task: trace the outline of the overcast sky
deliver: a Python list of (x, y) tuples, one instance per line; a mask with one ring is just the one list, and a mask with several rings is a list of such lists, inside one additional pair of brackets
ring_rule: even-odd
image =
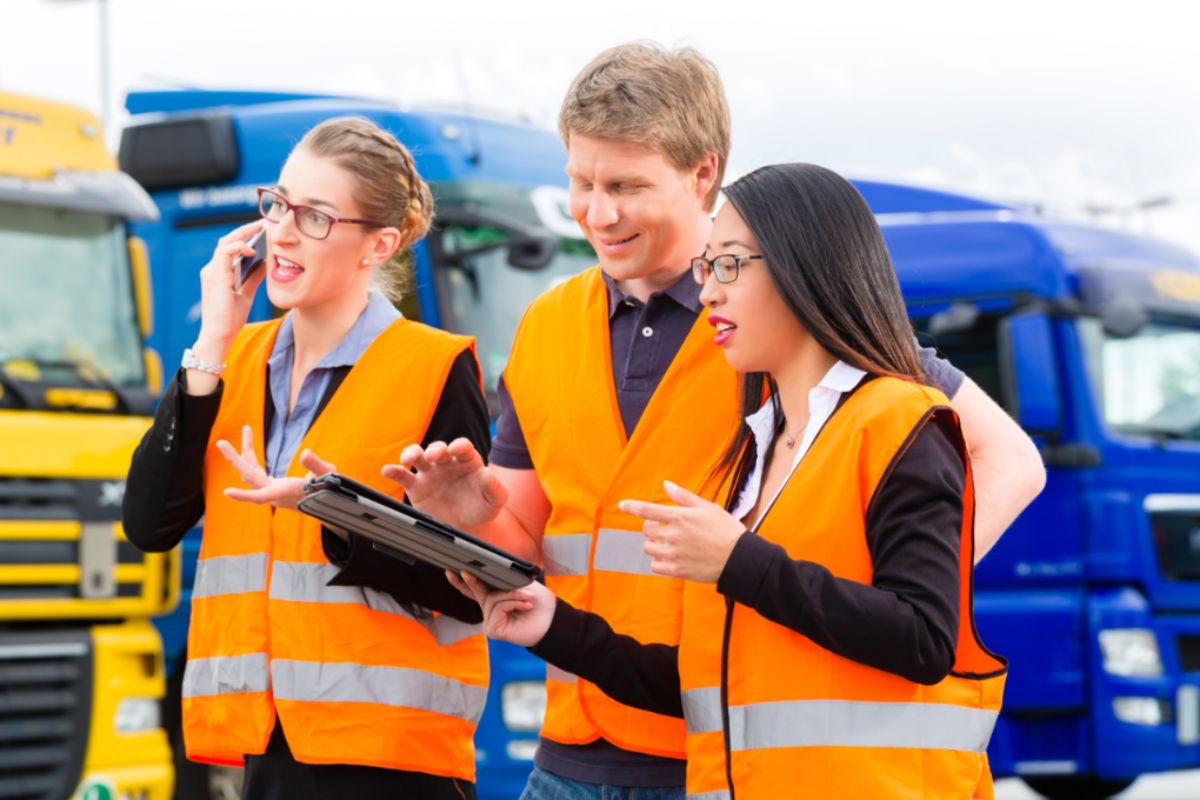
[[(267, 3), (250, 0), (108, 0), (111, 69), (110, 132), (119, 128), (125, 90), (183, 85), (338, 92), (394, 100), (407, 105), (463, 102), (516, 115), (550, 128), (569, 80), (599, 49), (636, 38), (697, 46), (721, 69), (734, 117), (733, 174), (770, 162), (801, 160), (823, 164), (851, 176), (897, 179), (1004, 200), (1033, 202), (1077, 216), (1086, 205), (1125, 209), (1108, 220), (1200, 249), (1200, 15), (1191, 2), (996, 2), (913, 0), (906, 2), (770, 3), (748, 0), (720, 3), (668, 0), (565, 2), (301, 0)], [(100, 0), (0, 0), (0, 89), (62, 99), (100, 110)], [(1146, 212), (1128, 212), (1137, 203), (1166, 196), (1171, 205)]]

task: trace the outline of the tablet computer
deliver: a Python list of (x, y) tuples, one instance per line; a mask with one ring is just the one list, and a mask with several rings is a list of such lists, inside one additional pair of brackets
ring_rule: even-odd
[(304, 488), (304, 498), (298, 503), (300, 511), (333, 526), (364, 536), (405, 560), (415, 559), (456, 573), (469, 572), (494, 589), (509, 590), (527, 585), (538, 577), (540, 570), (537, 566), (374, 489), (338, 473), (330, 473), (307, 482)]

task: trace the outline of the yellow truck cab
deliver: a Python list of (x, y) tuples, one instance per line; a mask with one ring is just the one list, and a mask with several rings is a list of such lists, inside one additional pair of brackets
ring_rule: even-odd
[(161, 643), (148, 619), (171, 608), (178, 599), (179, 555), (141, 554), (125, 540), (120, 521), (125, 477), (132, 452), (147, 426), (161, 383), (161, 362), (144, 346), (151, 320), (149, 273), (143, 244), (128, 235), (126, 221), (156, 219), (158, 211), (149, 196), (116, 166), (95, 116), (68, 105), (0, 92), (0, 797), (168, 800), (172, 787), (171, 754), (159, 721), (164, 682)]

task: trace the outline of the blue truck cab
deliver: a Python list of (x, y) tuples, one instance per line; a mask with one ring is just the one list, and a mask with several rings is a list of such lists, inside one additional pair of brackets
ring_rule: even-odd
[[(594, 254), (566, 209), (565, 151), (554, 133), (524, 125), (443, 111), (403, 111), (396, 106), (364, 100), (309, 95), (181, 90), (130, 94), (125, 102), (132, 117), (121, 139), (120, 161), (150, 192), (162, 215), (157, 222), (140, 225), (135, 233), (146, 241), (154, 269), (155, 330), (150, 340), (170, 366), (199, 333), (199, 269), (210, 259), (217, 239), (239, 225), (258, 218), (256, 187), (273, 185), (289, 152), (308, 129), (327, 118), (348, 115), (365, 116), (398, 136), (413, 153), (419, 172), (431, 186), (437, 207), (436, 229), (412, 249), (413, 285), (400, 310), (409, 318), (477, 337), (477, 352), (494, 412), (494, 390), (520, 316), (530, 301), (553, 283), (594, 263)], [(491, 693), (477, 736), (480, 798), (514, 798), (519, 794), (529, 770), (544, 707), (544, 665), (514, 646), (493, 642)], [(166, 700), (164, 715), (178, 753), (179, 797), (221, 796), (236, 789), (237, 775), (184, 761), (179, 733), (178, 693), (184, 664), (191, 591), (201, 536), (198, 527), (184, 539), (182, 600), (174, 613), (158, 619), (174, 694)], [(259, 290), (250, 321), (267, 319), (276, 313)]]
[[(1047, 488), (979, 565), (975, 577), (977, 623), (984, 642), (1011, 661), (1005, 704), (988, 753), (996, 776), (1016, 775), (1050, 798), (1103, 797), (1118, 791), (1141, 774), (1200, 766), (1200, 262), (1185, 251), (1152, 240), (1088, 226), (1052, 222), (1028, 210), (895, 184), (857, 181), (882, 226), (919, 338), (937, 347), (1015, 417), (1040, 446), (1048, 471)], [(169, 365), (198, 334), (199, 271), (220, 235), (256, 217), (254, 188), (272, 184), (290, 149), (309, 127), (330, 116), (362, 114), (397, 134), (413, 151), (420, 171), (433, 187), (439, 210), (434, 232), (413, 249), (414, 289), (401, 308), (408, 317), (476, 336), (486, 386), (493, 391), (521, 313), (535, 294), (595, 261), (565, 208), (565, 154), (556, 135), (530, 127), (442, 111), (403, 111), (389, 104), (325, 95), (187, 91), (132, 93), (126, 103), (133, 117), (121, 142), (121, 166), (150, 190), (162, 213), (158, 222), (139, 225), (154, 266), (157, 329), (152, 342)], [(477, 736), (480, 798), (517, 798), (531, 764), (544, 704), (544, 665), (517, 647), (492, 643), (492, 692)], [(189, 590), (199, 539), (194, 531), (185, 542), (184, 600), (175, 613), (158, 621), (177, 690), (185, 646)], [(180, 763), (179, 797), (220, 795), (220, 782), (202, 767)], [(274, 314), (261, 291), (252, 318), (265, 319)], [(178, 727), (177, 693), (165, 707), (165, 723)]]
[(988, 751), (997, 776), (1016, 775), (1049, 798), (1106, 797), (1147, 773), (1200, 766), (1200, 412), (1200, 262), (1188, 252), (1150, 239), (1084, 225), (1053, 222), (1018, 209), (916, 190), (860, 184), (883, 229), (918, 336), (938, 349), (1009, 410), (1038, 444), (1047, 468), (1047, 487), (978, 566), (975, 575), (977, 624), (986, 645), (1011, 660), (1004, 709)]

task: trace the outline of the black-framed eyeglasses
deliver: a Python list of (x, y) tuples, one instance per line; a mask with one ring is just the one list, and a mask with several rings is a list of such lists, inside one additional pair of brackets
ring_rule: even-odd
[(272, 222), (281, 222), (289, 211), (294, 212), (295, 224), (300, 233), (315, 240), (327, 239), (335, 223), (345, 223), (387, 228), (387, 223), (374, 220), (345, 218), (306, 205), (294, 204), (272, 189), (258, 187), (259, 210), (263, 218)]
[(719, 283), (726, 284), (737, 281), (743, 261), (764, 260), (764, 255), (723, 254), (715, 256), (711, 259), (701, 256), (693, 258), (691, 262), (692, 273), (695, 281), (702, 286), (710, 273), (714, 275)]

